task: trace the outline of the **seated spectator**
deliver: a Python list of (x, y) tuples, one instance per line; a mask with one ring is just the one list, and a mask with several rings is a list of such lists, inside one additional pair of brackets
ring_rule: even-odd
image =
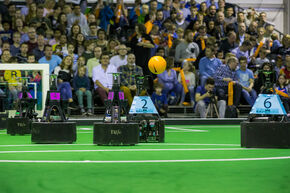
[(75, 54), (75, 48), (74, 44), (70, 43), (67, 45), (68, 53), (69, 54), (63, 54), (64, 57), (68, 55), (71, 56), (72, 60), (73, 58), (73, 68), (72, 66), (73, 72), (76, 72), (77, 66), (77, 60), (79, 56), (78, 54)]
[(52, 51), (52, 47), (50, 45), (46, 45), (44, 49), (45, 56), (41, 57), (38, 62), (41, 63), (49, 64), (49, 70), (50, 74), (52, 74), (56, 66), (58, 66), (62, 61), (62, 60), (59, 56), (51, 54), (53, 53)]
[(177, 104), (177, 103), (179, 100), (182, 90), (182, 86), (178, 81), (176, 71), (172, 69), (174, 66), (174, 59), (173, 57), (169, 57), (166, 59), (167, 65), (166, 70), (162, 73), (157, 75), (158, 79), (158, 82), (163, 85), (162, 93), (166, 95), (166, 96), (170, 95), (169, 100), (169, 104)]
[(197, 43), (193, 42), (194, 37), (194, 33), (192, 31), (188, 30), (185, 33), (185, 41), (180, 42), (177, 46), (176, 48), (175, 57), (176, 62), (181, 63), (185, 60), (187, 59), (191, 59), (195, 61), (196, 60), (200, 52), (199, 48)]
[(141, 67), (136, 65), (135, 62), (135, 55), (133, 54), (128, 54), (127, 60), (127, 64), (125, 65), (123, 65), (118, 68), (118, 72), (119, 72), (123, 73), (120, 75), (121, 81), (121, 86), (120, 88), (124, 93), (125, 98), (129, 101), (128, 102), (129, 106), (131, 106), (133, 99), (133, 97), (137, 94), (141, 95), (145, 95), (146, 91), (145, 90), (140, 93), (137, 93), (137, 89), (136, 80), (135, 76), (143, 76), (143, 72)]
[(240, 100), (242, 90), (242, 86), (237, 82), (238, 80), (236, 72), (236, 69), (238, 65), (238, 61), (236, 57), (231, 57), (226, 61), (227, 63), (226, 65), (222, 65), (218, 67), (216, 72), (214, 76), (216, 89), (216, 92), (219, 100), (227, 100), (228, 88), (229, 81), (230, 82), (234, 82), (233, 91), (233, 106), (238, 107)]
[(253, 72), (249, 69), (247, 67), (247, 58), (244, 56), (243, 56), (239, 58), (240, 66), (241, 67), (237, 70), (238, 82), (243, 86), (242, 95), (246, 100), (249, 105), (253, 106), (257, 97), (257, 93), (256, 92), (253, 88), (254, 84), (254, 77)]
[(176, 28), (183, 28), (181, 29), (185, 30), (189, 24), (185, 19), (185, 18), (182, 11), (180, 10), (177, 11), (177, 16), (175, 20), (175, 21)]
[(251, 50), (252, 46), (251, 42), (249, 40), (245, 40), (242, 44), (242, 45), (236, 48), (231, 51), (234, 55), (235, 53), (236, 58), (238, 58), (238, 59), (243, 56), (247, 58), (247, 63), (251, 62), (250, 61), (249, 51)]
[(220, 47), (219, 49), (224, 51), (224, 54), (228, 54), (226, 53), (230, 52), (238, 46), (238, 44), (236, 42), (236, 33), (234, 32), (229, 32), (227, 37), (226, 39), (221, 41)]
[(116, 66), (115, 67), (117, 70), (120, 66), (128, 64), (127, 63), (127, 49), (126, 45), (122, 44), (120, 45), (116, 48), (118, 55), (113, 56), (110, 60), (110, 65)]
[[(82, 65), (78, 67), (78, 73), (73, 79), (73, 87), (76, 92), (77, 97), (78, 99), (78, 103), (81, 110), (82, 115), (89, 114), (87, 115), (92, 115), (92, 94), (90, 90), (91, 89), (90, 85), (90, 81), (88, 77), (84, 74), (86, 74), (86, 67)], [(87, 114), (84, 108), (83, 102), (83, 98), (84, 94), (87, 98)]]
[(28, 47), (27, 43), (22, 43), (20, 47), (20, 54), (19, 52), (16, 56), (18, 63), (27, 63), (28, 51)]
[(276, 53), (282, 56), (284, 60), (285, 56), (286, 55), (290, 55), (290, 34), (287, 34), (283, 36), (282, 41), (282, 47), (278, 48)]
[(234, 8), (230, 6), (226, 8), (225, 22), (229, 24), (232, 24), (236, 22), (236, 19), (234, 15)]
[(18, 32), (14, 32), (13, 35), (13, 43), (10, 47), (10, 51), (12, 56), (16, 56), (19, 52), (20, 54), (20, 46), (21, 34)]
[(275, 87), (277, 93), (280, 97), (280, 99), (281, 99), (286, 112), (287, 113), (289, 114), (290, 112), (290, 86), (287, 82), (286, 76), (284, 74), (280, 74), (278, 77)]
[(101, 56), (100, 59), (100, 64), (102, 65), (99, 65), (93, 68), (92, 78), (95, 86), (95, 88), (101, 99), (104, 105), (104, 102), (108, 97), (109, 90), (112, 89), (113, 82), (113, 78), (112, 73), (118, 72), (117, 71), (117, 70), (114, 66), (109, 64), (110, 58), (109, 53), (104, 52)]
[(38, 35), (37, 40), (37, 47), (32, 50), (32, 53), (35, 55), (36, 59), (37, 60), (38, 60), (44, 56), (45, 40), (43, 35)]
[[(205, 86), (198, 86), (196, 90), (195, 98), (197, 105), (196, 103), (195, 112), (196, 114), (200, 115), (201, 118), (206, 118), (207, 109), (208, 105), (212, 102), (217, 101), (217, 98), (214, 93), (215, 93), (215, 82), (213, 78), (209, 77), (210, 78), (206, 79)], [(219, 118), (224, 118), (225, 114), (226, 106), (226, 101), (224, 100), (219, 100), (216, 105), (217, 105), (219, 116)], [(211, 97), (215, 97), (215, 100), (212, 101)]]
[(259, 71), (256, 81), (255, 79), (254, 87), (257, 93), (268, 94), (272, 94), (273, 85), (276, 81), (277, 80), (275, 72), (271, 63), (270, 63), (267, 62), (262, 65), (262, 69), (263, 70)]
[(94, 54), (95, 42), (92, 40), (87, 40), (84, 42), (85, 52), (81, 55), (85, 58), (85, 62), (87, 62), (90, 58), (94, 58)]
[(72, 95), (71, 81), (73, 76), (72, 71), (73, 61), (71, 56), (65, 56), (63, 60), (60, 65), (55, 67), (54, 72), (55, 75), (57, 75), (57, 80), (58, 80), (57, 84), (57, 88), (60, 92), (62, 100), (70, 102), (73, 102)]
[(259, 53), (259, 57), (255, 59), (254, 59), (252, 63), (254, 64), (255, 69), (261, 69), (263, 64), (267, 62), (267, 63), (270, 62), (268, 58), (266, 57), (269, 52), (266, 48), (261, 48), (260, 52)]
[(290, 55), (286, 55), (285, 58), (285, 64), (284, 69), (283, 67), (280, 71), (280, 74), (284, 74), (286, 78), (288, 84), (290, 84)]
[(86, 35), (88, 34), (88, 26), (86, 17), (81, 11), (80, 5), (76, 4), (74, 4), (73, 7), (73, 12), (67, 16), (68, 26), (69, 28), (73, 26), (73, 24), (78, 24), (80, 27), (82, 33)]
[(154, 86), (155, 92), (152, 93), (151, 99), (157, 110), (160, 116), (162, 116), (167, 117), (168, 107), (167, 97), (166, 94), (164, 94), (162, 90), (163, 86), (162, 84), (158, 83), (157, 82)]
[(210, 77), (213, 77), (216, 72), (217, 68), (222, 65), (222, 63), (217, 57), (216, 59), (213, 51), (212, 48), (208, 47), (207, 49), (206, 47), (205, 54), (206, 56), (202, 58), (201, 59), (199, 63), (199, 72), (201, 84), (201, 86), (203, 86), (205, 85), (205, 81)]
[(97, 46), (97, 47), (94, 48), (94, 58), (89, 59), (87, 63), (87, 67), (88, 73), (89, 78), (92, 78), (93, 72), (93, 68), (100, 64), (100, 57), (102, 54), (102, 48)]
[[(196, 84), (195, 69), (192, 63), (187, 61), (183, 65), (183, 76), (181, 72), (180, 72), (178, 76), (178, 81), (183, 85), (182, 94), (180, 102), (180, 105), (182, 105), (185, 100), (185, 97), (188, 93), (190, 97), (190, 101), (189, 101), (191, 106), (194, 106), (195, 96), (195, 88)], [(186, 93), (185, 90), (188, 90), (188, 92)], [(183, 84), (183, 81), (185, 81), (185, 84)], [(184, 88), (185, 87), (187, 88)]]

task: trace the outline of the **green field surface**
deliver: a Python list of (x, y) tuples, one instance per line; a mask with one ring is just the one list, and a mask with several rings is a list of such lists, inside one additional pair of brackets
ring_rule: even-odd
[(167, 125), (165, 132), (165, 143), (140, 143), (134, 146), (98, 146), (93, 144), (93, 126), (78, 127), (76, 144), (32, 144), (30, 135), (20, 136), (11, 136), (6, 134), (6, 130), (0, 130), (0, 193), (136, 193), (259, 193), (290, 193), (290, 149), (270, 149), (240, 148), (240, 125), (219, 125), (215, 126), (199, 125)]

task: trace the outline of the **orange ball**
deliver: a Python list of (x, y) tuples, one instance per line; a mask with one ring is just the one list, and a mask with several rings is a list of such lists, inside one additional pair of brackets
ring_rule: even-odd
[(166, 61), (163, 57), (159, 56), (155, 56), (151, 57), (151, 58), (148, 63), (148, 67), (151, 72), (155, 74), (160, 74), (164, 72), (166, 68)]

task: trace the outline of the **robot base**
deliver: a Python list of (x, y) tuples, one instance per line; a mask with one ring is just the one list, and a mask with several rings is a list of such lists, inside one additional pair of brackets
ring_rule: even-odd
[(8, 113), (1, 114), (0, 112), (0, 130), (3, 129), (7, 129), (8, 117)]
[(242, 147), (251, 148), (290, 148), (290, 122), (248, 122), (246, 121), (241, 123), (241, 145)]
[(139, 141), (139, 128), (138, 124), (134, 123), (115, 123), (117, 124), (111, 123), (94, 123), (94, 135), (93, 142), (94, 144), (103, 145), (134, 145), (138, 143)]
[(31, 141), (35, 143), (72, 143), (76, 141), (76, 123), (74, 122), (33, 122), (31, 126)]
[(32, 121), (28, 118), (23, 118), (18, 117), (14, 118), (8, 118), (7, 129), (7, 134), (14, 135), (21, 135), (30, 134), (31, 132), (31, 123)]

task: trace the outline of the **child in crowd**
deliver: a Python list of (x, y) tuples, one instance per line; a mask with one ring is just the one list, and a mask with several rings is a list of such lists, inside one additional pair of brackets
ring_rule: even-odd
[[(195, 93), (194, 92), (196, 84), (196, 78), (194, 72), (195, 72), (195, 68), (191, 62), (187, 61), (188, 62), (185, 62), (183, 66), (183, 70), (184, 76), (180, 72), (178, 76), (178, 80), (182, 85), (187, 87), (189, 95), (190, 95), (190, 105), (193, 106), (194, 104)], [(182, 91), (182, 94), (180, 104), (181, 105), (184, 103), (185, 99), (185, 97), (187, 93), (185, 93), (185, 87)], [(187, 85), (184, 85), (183, 80), (183, 78), (186, 84)]]
[[(88, 77), (86, 75), (86, 67), (83, 65), (82, 65), (78, 67), (78, 74), (74, 77), (73, 82), (73, 87), (76, 92), (76, 94), (78, 98), (78, 103), (81, 110), (82, 115), (92, 115), (92, 94), (90, 90), (90, 81)], [(84, 108), (83, 101), (83, 96), (86, 95), (87, 99), (87, 114)]]
[(262, 47), (259, 53), (259, 57), (254, 60), (256, 61), (254, 61), (256, 69), (261, 69), (262, 65), (267, 62), (270, 62), (268, 58), (266, 58), (266, 57), (269, 52), (269, 50), (265, 49), (267, 48)]
[(166, 95), (162, 93), (163, 85), (159, 83), (156, 83), (154, 86), (155, 91), (152, 95), (151, 98), (157, 110), (161, 116), (167, 117), (168, 107), (167, 99)]

